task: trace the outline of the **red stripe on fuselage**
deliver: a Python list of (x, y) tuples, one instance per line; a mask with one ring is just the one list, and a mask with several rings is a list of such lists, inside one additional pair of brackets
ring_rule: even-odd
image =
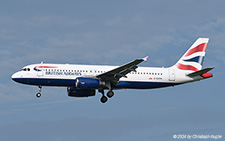
[(50, 66), (37, 66), (39, 67), (35, 66), (34, 68), (56, 68), (58, 67)]
[(196, 72), (197, 71), (199, 70), (193, 66), (189, 65), (184, 65), (179, 63), (175, 65), (178, 67), (176, 68), (183, 70), (191, 70)]
[(38, 68), (56, 68), (58, 67), (50, 66), (38, 66)]
[(208, 43), (203, 43), (189, 50), (185, 55), (185, 57), (189, 56), (197, 52), (206, 52), (207, 44)]

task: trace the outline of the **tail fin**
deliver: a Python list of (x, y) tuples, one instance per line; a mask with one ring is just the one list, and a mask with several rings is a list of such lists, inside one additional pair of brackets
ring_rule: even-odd
[(181, 70), (194, 71), (194, 72), (198, 71), (202, 69), (202, 66), (204, 58), (206, 52), (207, 46), (209, 39), (210, 38), (198, 38), (194, 43), (188, 50), (179, 60), (174, 66)]

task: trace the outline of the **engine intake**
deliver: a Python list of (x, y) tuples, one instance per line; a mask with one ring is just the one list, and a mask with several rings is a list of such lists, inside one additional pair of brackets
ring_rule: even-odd
[(84, 97), (95, 96), (95, 89), (83, 89), (72, 87), (67, 87), (68, 96), (75, 97)]

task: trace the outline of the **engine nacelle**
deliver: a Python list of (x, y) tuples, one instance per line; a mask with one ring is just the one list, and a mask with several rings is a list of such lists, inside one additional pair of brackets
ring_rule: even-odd
[(96, 89), (100, 87), (100, 86), (104, 86), (104, 82), (103, 82), (98, 79), (85, 77), (78, 77), (76, 80), (76, 87), (79, 88), (87, 88)]
[(68, 96), (75, 97), (84, 97), (95, 96), (95, 89), (83, 89), (71, 87), (67, 87)]

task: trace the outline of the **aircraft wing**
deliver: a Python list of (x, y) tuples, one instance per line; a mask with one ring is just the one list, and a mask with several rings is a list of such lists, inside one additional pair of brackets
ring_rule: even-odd
[(96, 76), (96, 77), (101, 79), (102, 80), (109, 81), (113, 84), (116, 85), (121, 77), (126, 77), (126, 75), (132, 71), (135, 71), (136, 68), (138, 68), (138, 64), (144, 61), (147, 62), (147, 60), (148, 56), (146, 57), (141, 59), (137, 59), (133, 61), (116, 68), (109, 71)]

